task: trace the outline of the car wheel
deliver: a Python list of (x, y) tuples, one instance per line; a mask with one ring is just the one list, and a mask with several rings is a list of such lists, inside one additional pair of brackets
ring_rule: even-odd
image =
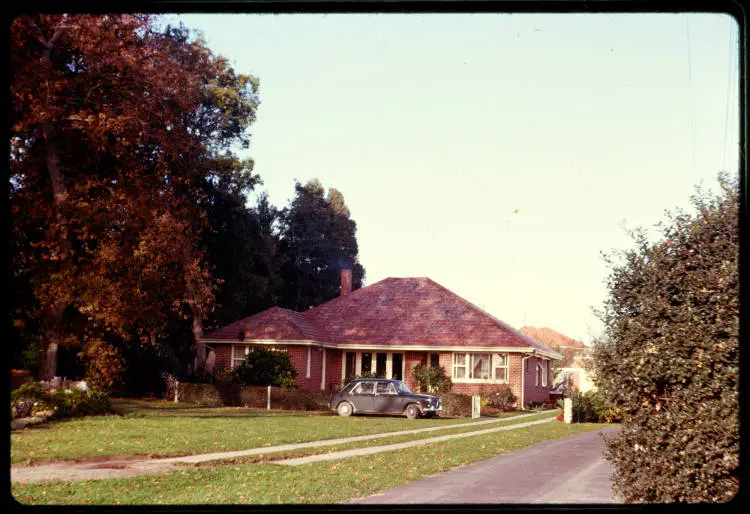
[(343, 417), (347, 417), (351, 415), (353, 413), (353, 409), (352, 405), (348, 402), (341, 402), (337, 407), (337, 411), (339, 415)]
[(416, 404), (409, 404), (405, 410), (405, 414), (408, 419), (415, 419), (419, 417), (420, 413), (420, 411)]

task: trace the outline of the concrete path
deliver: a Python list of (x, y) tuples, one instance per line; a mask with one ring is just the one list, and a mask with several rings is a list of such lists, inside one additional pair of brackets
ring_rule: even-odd
[(506, 426), (463, 433), (436, 437), (388, 445), (378, 446), (367, 448), (360, 448), (337, 452), (283, 460), (273, 461), (270, 463), (294, 466), (329, 460), (336, 460), (351, 457), (396, 450), (459, 438), (476, 436), (499, 431), (516, 429), (553, 421), (557, 418), (554, 416), (548, 418), (524, 423), (514, 424)]
[(247, 450), (223, 452), (155, 459), (142, 457), (98, 459), (94, 462), (76, 462), (64, 461), (28, 466), (11, 465), (11, 481), (26, 483), (46, 481), (73, 481), (123, 478), (169, 471), (174, 469), (173, 464), (180, 463), (198, 463), (246, 456), (261, 455), (299, 449), (321, 447), (380, 438), (421, 433), (454, 428), (478, 426), (506, 421), (510, 422), (539, 414), (539, 411), (507, 418), (495, 418), (469, 423), (461, 423), (418, 429), (299, 443), (257, 448)]
[(546, 441), (524, 449), (505, 454), (422, 480), (393, 488), (378, 494), (349, 502), (359, 504), (490, 504), (519, 503), (621, 503), (611, 492), (611, 465), (603, 457), (603, 435), (615, 432), (618, 427), (609, 427), (598, 431), (584, 433), (562, 439)]

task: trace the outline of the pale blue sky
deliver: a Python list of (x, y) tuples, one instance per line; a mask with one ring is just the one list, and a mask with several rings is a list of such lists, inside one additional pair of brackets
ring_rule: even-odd
[(607, 270), (599, 252), (631, 246), (622, 228), (649, 227), (663, 218), (664, 209), (685, 205), (699, 180), (711, 185), (722, 166), (737, 173), (738, 146), (737, 25), (727, 16), (712, 14), (501, 14), (195, 15), (179, 16), (187, 27), (202, 30), (210, 49), (231, 59), (237, 71), (260, 78), (260, 102), (249, 151), (273, 203), (283, 207), (292, 196), (294, 180), (317, 178), (326, 186), (340, 189), (357, 224), (360, 259), (367, 272), (366, 285), (388, 277), (428, 276), (518, 329), (524, 324), (549, 327), (588, 343), (602, 328), (590, 309), (603, 303)]

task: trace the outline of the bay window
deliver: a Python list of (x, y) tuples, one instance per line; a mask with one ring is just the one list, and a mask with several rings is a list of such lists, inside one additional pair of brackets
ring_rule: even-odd
[(453, 353), (452, 380), (471, 382), (494, 382), (507, 383), (509, 375), (508, 370), (508, 355), (498, 353), (494, 354), (488, 353)]

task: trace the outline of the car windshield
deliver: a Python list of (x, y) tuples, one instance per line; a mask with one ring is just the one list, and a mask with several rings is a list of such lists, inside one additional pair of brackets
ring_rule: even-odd
[(400, 394), (405, 393), (412, 393), (409, 389), (406, 385), (406, 384), (401, 381), (395, 381), (393, 382), (397, 390)]

